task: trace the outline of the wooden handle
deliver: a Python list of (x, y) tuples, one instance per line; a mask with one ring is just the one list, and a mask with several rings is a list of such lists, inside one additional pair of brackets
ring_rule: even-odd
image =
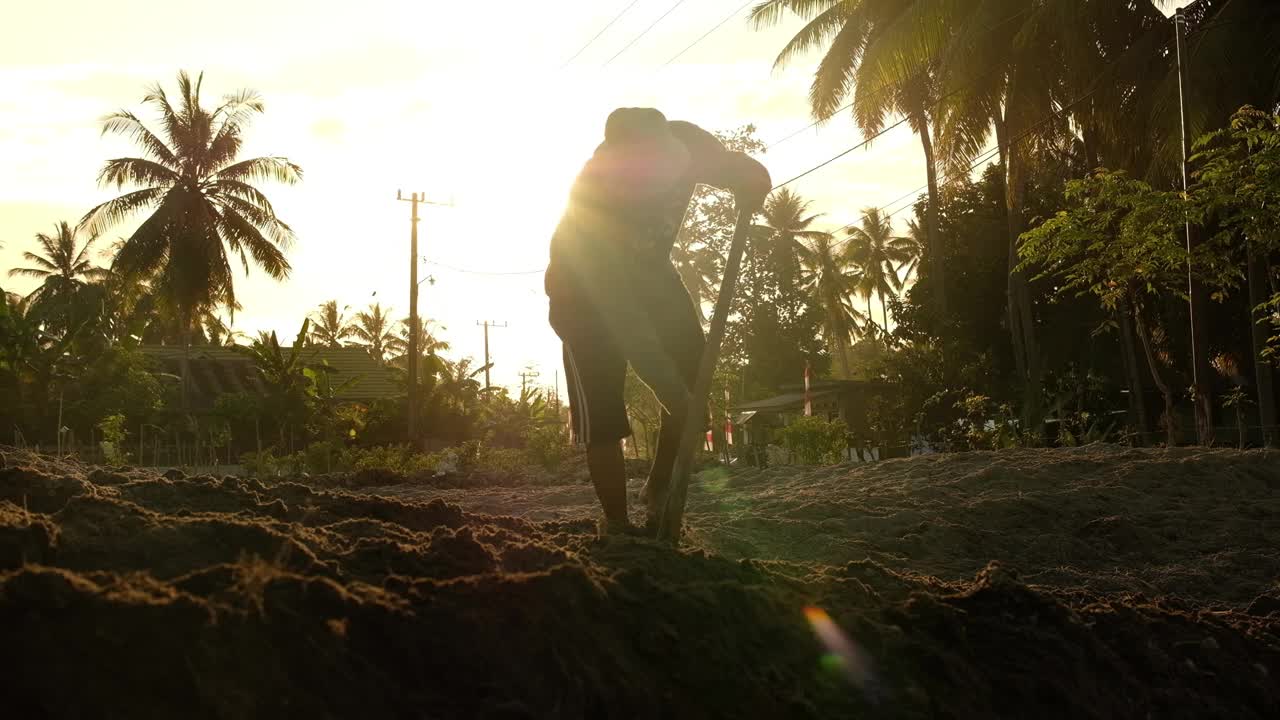
[(734, 234), (694, 386), (692, 390), (686, 419), (659, 525), (658, 537), (675, 543), (679, 541), (694, 452), (704, 438), (703, 421), (712, 379), (726, 330), (727, 320), (736, 287), (740, 265), (754, 214), (753, 208), (744, 208), (739, 211)]

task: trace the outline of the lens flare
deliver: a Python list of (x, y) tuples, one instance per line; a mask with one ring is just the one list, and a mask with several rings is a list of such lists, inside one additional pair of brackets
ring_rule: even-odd
[(826, 611), (814, 606), (807, 606), (802, 610), (813, 631), (827, 651), (819, 660), (820, 667), (825, 671), (842, 673), (854, 685), (860, 689), (869, 700), (875, 702), (879, 700), (880, 691), (872, 667), (870, 659), (859, 647), (855, 641), (844, 633)]

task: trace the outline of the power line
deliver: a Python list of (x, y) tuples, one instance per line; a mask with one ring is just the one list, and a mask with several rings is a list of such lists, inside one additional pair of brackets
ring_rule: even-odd
[(603, 64), (606, 66), (612, 63), (618, 57), (640, 40), (652, 29), (681, 5), (683, 4), (685, 0), (677, 0), (677, 2), (662, 15), (628, 43), (607, 61)]
[(849, 148), (780, 184), (774, 186), (771, 191), (779, 189), (816, 171), (854, 151), (867, 145), (876, 139), (899, 126), (909, 121), (910, 116), (905, 116), (898, 121)]
[(499, 276), (505, 276), (528, 275), (545, 272), (545, 268), (517, 271), (489, 271), (472, 269), (459, 267), (436, 261), (423, 258), (424, 262), (453, 271), (462, 273), (478, 275)]
[(573, 55), (561, 66), (562, 69), (570, 64), (578, 57), (606, 31), (613, 25), (627, 12), (640, 1), (638, 0), (632, 0), (632, 2), (625, 7)]
[(745, 8), (752, 4), (753, 0), (748, 0), (705, 33), (664, 63), (663, 65), (669, 65), (681, 56), (719, 29), (730, 20), (741, 13)]

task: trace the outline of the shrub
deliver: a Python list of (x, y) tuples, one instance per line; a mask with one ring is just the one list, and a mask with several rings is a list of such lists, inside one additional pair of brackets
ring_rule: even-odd
[(123, 414), (117, 413), (105, 417), (98, 423), (97, 428), (102, 433), (103, 439), (100, 444), (107, 464), (117, 466), (126, 464), (130, 458), (124, 448), (124, 443), (127, 438), (125, 427), (126, 418)]
[(847, 447), (847, 427), (843, 420), (829, 421), (819, 417), (810, 416), (799, 418), (780, 430), (779, 438), (789, 452), (791, 461), (797, 464), (834, 464), (844, 460)]
[(273, 477), (278, 475), (280, 470), (280, 461), (274, 455), (272, 449), (268, 448), (260, 452), (246, 452), (241, 455), (241, 464), (246, 474), (251, 477)]
[(549, 424), (534, 426), (526, 434), (525, 439), (526, 443), (525, 452), (530, 462), (541, 466), (549, 470), (555, 470), (570, 453), (570, 448), (564, 426), (557, 422)]

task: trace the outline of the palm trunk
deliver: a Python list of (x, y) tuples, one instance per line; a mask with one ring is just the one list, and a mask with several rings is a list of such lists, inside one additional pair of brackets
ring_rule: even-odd
[(1131, 417), (1136, 420), (1139, 437), (1139, 445), (1145, 445), (1150, 431), (1150, 426), (1146, 408), (1144, 386), (1141, 379), (1137, 355), (1133, 340), (1133, 332), (1130, 309), (1127, 301), (1122, 301), (1117, 312), (1120, 329), (1122, 354), (1124, 362), (1129, 390), (1129, 402)]
[(939, 191), (935, 155), (926, 111), (922, 107), (918, 110), (915, 126), (920, 137), (926, 164), (928, 196), (928, 204), (925, 221), (930, 270), (935, 289), (937, 306), (941, 317), (946, 318), (948, 311), (948, 302), (947, 285), (944, 270), (944, 256), (938, 224)]
[(1276, 406), (1271, 361), (1261, 355), (1269, 340), (1265, 313), (1259, 313), (1254, 309), (1267, 300), (1264, 287), (1267, 283), (1268, 270), (1265, 255), (1257, 250), (1251, 241), (1248, 246), (1248, 284), (1251, 334), (1258, 408), (1264, 446), (1273, 448), (1276, 444)]
[(843, 379), (850, 379), (850, 369), (845, 345), (846, 335), (839, 331), (839, 308), (833, 309), (828, 303), (827, 314), (827, 321), (830, 335), (839, 360)]
[(1144, 352), (1153, 380), (1163, 397), (1165, 410), (1162, 420), (1166, 430), (1168, 446), (1172, 447), (1177, 444), (1176, 421), (1173, 394), (1160, 373), (1158, 364), (1151, 346), (1150, 333), (1143, 318), (1141, 306), (1136, 303), (1131, 303), (1133, 315)]
[(1015, 82), (1010, 79), (1002, 144), (1006, 149), (1006, 185), (1005, 190), (1009, 248), (1008, 287), (1010, 330), (1014, 337), (1015, 355), (1022, 354), (1024, 399), (1022, 414), (1025, 429), (1034, 429), (1038, 435), (1042, 400), (1042, 371), (1028, 284), (1025, 273), (1018, 269), (1019, 259), (1018, 248), (1022, 234), (1026, 229), (1024, 213), (1026, 166), (1026, 157), (1013, 139), (1018, 137), (1016, 125), (1008, 120), (1009, 116), (1017, 116), (1007, 110), (1016, 106)]
[(868, 293), (866, 297), (866, 303), (867, 311), (866, 315), (868, 324), (873, 330), (873, 337), (874, 335), (874, 330), (877, 326), (874, 324), (871, 302), (871, 295)]
[(189, 414), (190, 410), (189, 399), (189, 369), (191, 338), (191, 326), (193, 319), (191, 310), (182, 312), (183, 322), (182, 337), (183, 351), (181, 365), (181, 405), (184, 416)]
[(882, 307), (882, 320), (884, 335), (884, 341), (887, 350), (890, 346), (889, 336), (887, 322), (887, 302), (882, 292), (880, 296)]

